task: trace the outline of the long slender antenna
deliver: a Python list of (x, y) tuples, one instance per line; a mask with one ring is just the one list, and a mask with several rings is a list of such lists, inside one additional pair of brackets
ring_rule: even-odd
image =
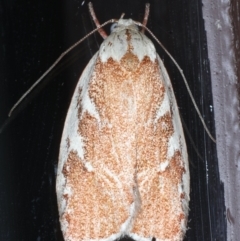
[(84, 37), (78, 41), (61, 54), (53, 64), (46, 70), (42, 76), (40, 76), (40, 77), (21, 97), (14, 105), (11, 109), (8, 115), (10, 117), (12, 113), (16, 108), (22, 101), (24, 99), (25, 99), (28, 94), (36, 87), (49, 72), (59, 63), (61, 59), (73, 49), (77, 46), (83, 41), (91, 35), (97, 31), (104, 26), (110, 23), (116, 22), (118, 20), (114, 19), (111, 19), (100, 25), (95, 29), (89, 33)]
[(145, 26), (139, 22), (136, 22), (134, 21), (135, 24), (142, 27), (146, 29), (150, 34), (162, 48), (165, 52), (170, 58), (173, 62), (179, 71), (183, 79), (188, 92), (193, 104), (196, 111), (202, 123), (204, 128), (208, 135), (215, 144), (216, 142), (216, 141), (214, 137), (211, 134), (205, 123), (204, 119), (203, 118), (195, 101), (189, 86), (185, 76), (182, 69), (181, 69), (179, 65), (176, 61), (163, 45), (152, 32), (152, 31)]

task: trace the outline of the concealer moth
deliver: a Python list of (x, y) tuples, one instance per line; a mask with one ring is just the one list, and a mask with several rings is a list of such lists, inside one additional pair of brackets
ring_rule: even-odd
[[(105, 38), (98, 51), (92, 58), (81, 75), (72, 98), (64, 126), (60, 149), (56, 187), (61, 227), (65, 241), (111, 241), (127, 236), (137, 241), (153, 240), (162, 241), (178, 241), (183, 240), (187, 228), (187, 224), (190, 182), (187, 150), (177, 105), (171, 83), (166, 70), (152, 42), (138, 28), (134, 20), (120, 18), (108, 38), (101, 28), (100, 33)], [(150, 5), (146, 5), (145, 17), (143, 23), (144, 27), (146, 23)], [(100, 27), (90, 4), (90, 11), (97, 26)]]

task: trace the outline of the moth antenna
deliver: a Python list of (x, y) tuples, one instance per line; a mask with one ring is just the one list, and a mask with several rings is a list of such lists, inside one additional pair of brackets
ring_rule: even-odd
[(204, 128), (208, 135), (215, 144), (216, 142), (216, 141), (214, 137), (211, 134), (208, 128), (205, 123), (204, 119), (203, 118), (195, 101), (189, 86), (185, 76), (182, 69), (180, 67), (176, 60), (173, 57), (167, 50), (163, 45), (152, 32), (152, 31), (145, 26), (139, 22), (136, 22), (134, 21), (135, 24), (146, 29), (149, 33), (161, 47), (170, 58), (173, 62), (179, 71), (184, 81), (184, 83), (186, 87), (193, 104), (196, 111), (202, 123)]
[(108, 35), (107, 34), (103, 28), (101, 28), (101, 26), (98, 20), (94, 11), (93, 5), (90, 1), (88, 5), (90, 13), (90, 14), (95, 24), (98, 29), (99, 34), (101, 35), (103, 39), (107, 38)]
[(143, 21), (142, 26), (143, 24), (141, 32), (144, 33), (145, 31), (145, 29), (147, 24), (150, 11), (150, 4), (148, 3), (146, 3), (145, 8), (145, 12)]
[[(195, 151), (195, 152), (200, 159), (200, 160), (204, 162), (204, 160), (200, 153), (199, 152), (197, 146), (196, 148), (196, 144), (195, 144), (191, 134), (190, 133), (186, 124), (182, 117), (181, 113), (179, 113), (181, 120), (182, 125), (184, 130), (185, 130), (186, 134), (186, 135), (189, 139), (190, 143), (191, 143), (193, 148)], [(195, 168), (197, 168), (191, 160), (192, 159), (189, 159), (189, 163)]]
[(125, 15), (125, 13), (122, 13), (120, 17), (120, 19), (123, 19)]
[[(110, 23), (117, 22), (117, 20), (115, 19), (111, 19), (100, 25), (95, 29), (89, 33), (85, 36), (70, 47), (59, 56), (55, 61), (40, 77), (20, 98), (14, 105), (9, 112), (8, 116), (10, 117), (12, 113), (16, 108), (22, 101), (24, 99), (25, 99), (28, 94), (34, 89), (51, 70), (59, 63), (61, 59), (73, 49), (77, 46), (87, 38), (94, 33), (104, 26)], [(0, 130), (3, 130), (2, 127)]]

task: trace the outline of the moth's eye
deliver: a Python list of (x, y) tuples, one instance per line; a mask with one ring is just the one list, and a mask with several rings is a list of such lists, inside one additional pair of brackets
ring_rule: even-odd
[(136, 25), (134, 25), (137, 30), (139, 31), (140, 30), (138, 25), (134, 24)]
[(110, 28), (110, 32), (111, 32), (117, 28), (118, 24), (119, 23), (113, 23)]

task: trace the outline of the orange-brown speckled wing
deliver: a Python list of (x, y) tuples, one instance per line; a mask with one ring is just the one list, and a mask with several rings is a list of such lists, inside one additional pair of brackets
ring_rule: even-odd
[(125, 235), (129, 236), (139, 241), (150, 240), (154, 237), (158, 240), (181, 241), (186, 230), (189, 195), (189, 175), (186, 148), (176, 102), (168, 75), (151, 42), (133, 26), (128, 27), (124, 26), (113, 33), (105, 40), (100, 49), (87, 66), (76, 88), (66, 121), (61, 144), (57, 183), (57, 191), (61, 225), (65, 240), (72, 241), (89, 240), (99, 240), (110, 241)]

